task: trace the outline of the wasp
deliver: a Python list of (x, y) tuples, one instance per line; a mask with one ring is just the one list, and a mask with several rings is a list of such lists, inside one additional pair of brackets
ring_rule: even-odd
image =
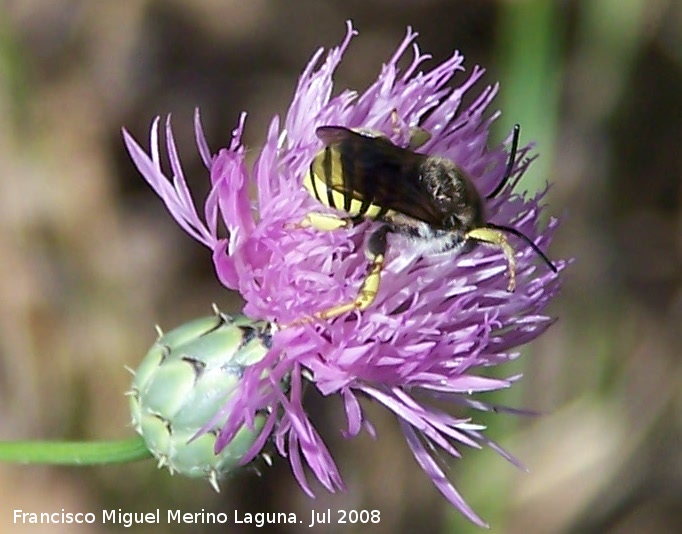
[[(408, 147), (397, 146), (379, 132), (333, 125), (327, 125), (316, 128), (316, 136), (326, 145), (313, 159), (304, 178), (304, 188), (323, 205), (345, 212), (342, 217), (330, 214), (309, 213), (300, 225), (327, 231), (350, 226), (369, 218), (381, 223), (368, 238), (366, 254), (370, 263), (368, 271), (355, 299), (315, 314), (318, 319), (329, 319), (353, 310), (364, 310), (372, 304), (378, 292), (387, 249), (387, 234), (393, 233), (403, 234), (420, 243), (425, 254), (467, 250), (478, 243), (502, 250), (508, 266), (508, 291), (514, 291), (516, 284), (516, 263), (514, 250), (506, 235), (512, 235), (526, 243), (554, 273), (557, 269), (537, 245), (517, 229), (491, 223), (485, 219), (483, 198), (470, 177), (450, 159), (416, 152), (417, 148), (427, 142), (431, 135), (422, 128), (412, 128)], [(504, 187), (512, 174), (519, 142), (520, 126), (516, 125), (513, 131), (511, 150), (505, 173), (499, 184), (484, 199), (495, 198)], [(394, 111), (394, 124), (398, 121)]]

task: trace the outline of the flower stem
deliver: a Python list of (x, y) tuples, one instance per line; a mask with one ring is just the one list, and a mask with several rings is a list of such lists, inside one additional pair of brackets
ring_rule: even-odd
[(150, 457), (151, 455), (144, 441), (138, 436), (128, 439), (113, 441), (70, 442), (48, 441), (24, 441), (0, 442), (0, 462), (7, 462), (27, 464), (70, 465), (92, 465), (130, 462)]

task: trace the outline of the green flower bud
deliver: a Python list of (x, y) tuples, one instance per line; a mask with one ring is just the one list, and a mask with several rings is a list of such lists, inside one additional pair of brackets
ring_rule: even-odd
[(225, 403), (238, 385), (245, 368), (261, 360), (267, 352), (271, 342), (272, 325), (265, 321), (254, 321), (242, 315), (232, 317), (216, 311), (216, 315), (193, 320), (165, 334), (159, 330), (159, 337), (135, 372), (129, 395), (133, 426), (144, 439), (150, 451), (159, 460), (159, 466), (167, 466), (171, 473), (177, 472), (192, 477), (207, 477), (215, 489), (219, 490), (217, 482), (220, 477), (237, 469), (241, 459), (258, 437), (265, 421), (265, 416), (256, 416), (254, 430), (243, 426), (232, 441), (218, 454), (214, 454), (214, 445), (220, 429), (219, 424), (195, 437)]

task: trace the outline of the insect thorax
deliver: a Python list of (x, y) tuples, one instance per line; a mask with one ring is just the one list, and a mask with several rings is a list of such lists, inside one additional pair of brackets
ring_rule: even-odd
[(410, 247), (421, 254), (425, 255), (436, 254), (448, 251), (459, 251), (466, 243), (465, 234), (461, 230), (455, 229), (444, 230), (435, 228), (427, 223), (412, 218), (400, 213), (394, 212), (390, 212), (382, 219), (388, 223), (394, 233), (404, 237), (410, 243)]
[(437, 157), (430, 157), (425, 160), (421, 166), (421, 178), (426, 189), (440, 207), (443, 217), (442, 223), (433, 226), (441, 229), (464, 233), (473, 228), (484, 226), (483, 205), (480, 195), (474, 185), (464, 172), (455, 165), (451, 160)]

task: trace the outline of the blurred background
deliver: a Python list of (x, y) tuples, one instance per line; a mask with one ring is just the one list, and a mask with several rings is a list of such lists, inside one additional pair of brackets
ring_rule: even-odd
[[(124, 150), (120, 130), (123, 125), (145, 146), (152, 117), (172, 113), (182, 161), (198, 199), (208, 184), (193, 142), (192, 112), (199, 106), (212, 149), (226, 145), (241, 110), (250, 112), (244, 141), (257, 150), (272, 115), (285, 113), (301, 70), (318, 46), (337, 46), (345, 36), (345, 20), (351, 18), (359, 31), (336, 77), (337, 88), (365, 89), (411, 26), (420, 32), (419, 45), (439, 62), (459, 48), (470, 70), (476, 63), (487, 67), (486, 83), (503, 83), (496, 105), (504, 111), (491, 140), (499, 143), (516, 121), (522, 124), (522, 141), (535, 140), (541, 156), (520, 186), (530, 191), (551, 181), (550, 211), (564, 220), (549, 253), (552, 258), (576, 257), (550, 310), (560, 320), (503, 373), (524, 372), (524, 380), (492, 400), (544, 412), (541, 418), (502, 416), (478, 419), (490, 425), (490, 434), (524, 461), (529, 473), (518, 470), (489, 450), (468, 452), (451, 466), (451, 480), (496, 533), (586, 533), (679, 532), (682, 527), (682, 334), (682, 3), (674, 0), (492, 1), (276, 0), (129, 0), (122, 2), (7, 0), (0, 3), (0, 439), (109, 439), (131, 436), (125, 392), (132, 378), (122, 366), (135, 367), (155, 339), (154, 324), (168, 329), (209, 312), (212, 301), (227, 311), (239, 311), (240, 302), (216, 281), (209, 252), (183, 233), (136, 171)], [(380, 437), (342, 440), (339, 403), (311, 399), (318, 424), (342, 470), (349, 492), (332, 496), (320, 487), (315, 501), (299, 490), (285, 460), (257, 477), (249, 473), (226, 482), (218, 495), (203, 481), (170, 476), (150, 462), (99, 468), (53, 468), (0, 465), (0, 530), (12, 529), (11, 510), (40, 511), (163, 510), (244, 512), (291, 511), (308, 518), (312, 509), (380, 509), (382, 523), (368, 527), (329, 525), (328, 532), (480, 532), (449, 506), (413, 459), (393, 418), (369, 405)], [(137, 526), (136, 532), (229, 531), (229, 526)], [(79, 532), (119, 531), (122, 527), (97, 523)], [(69, 526), (49, 525), (37, 532), (71, 532)], [(273, 533), (298, 531), (284, 525), (265, 528)]]

